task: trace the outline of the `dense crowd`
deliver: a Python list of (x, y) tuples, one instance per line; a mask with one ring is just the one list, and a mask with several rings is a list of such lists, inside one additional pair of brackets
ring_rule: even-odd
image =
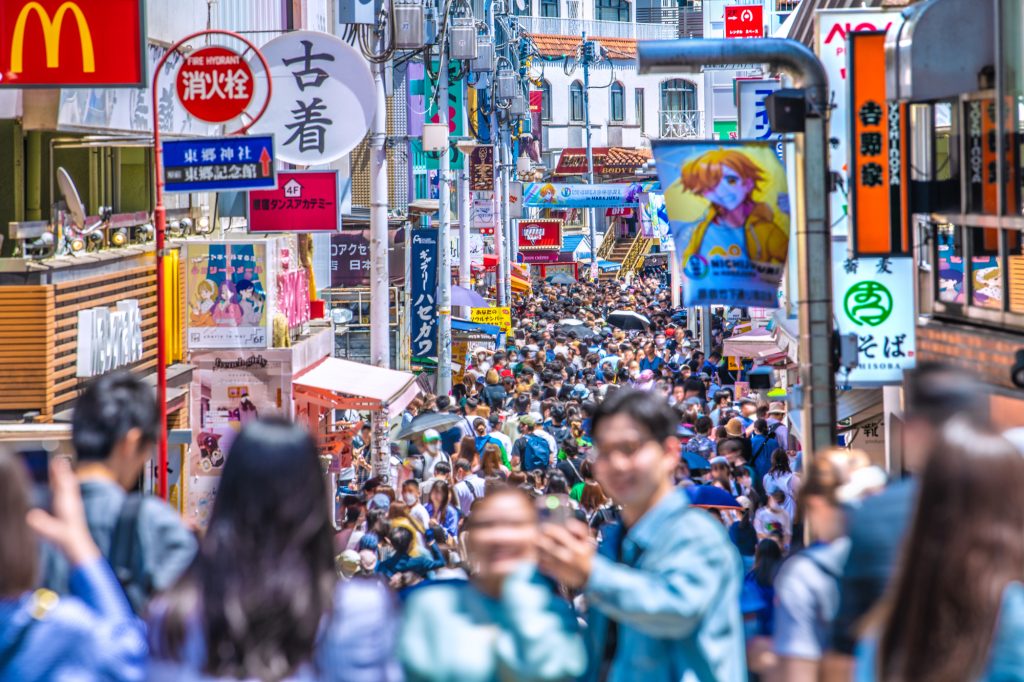
[(972, 379), (946, 367), (921, 365), (907, 377), (903, 426), (906, 476), (892, 480), (861, 450), (837, 448), (805, 455), (790, 422), (785, 396), (745, 391), (743, 369), (730, 370), (721, 348), (733, 325), (728, 315), (711, 320), (711, 346), (703, 349), (686, 325), (685, 311), (672, 308), (664, 274), (653, 269), (633, 282), (558, 286), (541, 283), (514, 306), (515, 329), (504, 348), (474, 349), (452, 394), (414, 399), (394, 428), (386, 474), (371, 465), (369, 430), (356, 437), (354, 456), (341, 462), (339, 489), (327, 491), (315, 441), (301, 428), (278, 417), (247, 424), (231, 445), (207, 529), (193, 534), (164, 502), (132, 492), (150, 455), (158, 420), (150, 388), (125, 373), (100, 377), (80, 397), (73, 420), (76, 469), (57, 459), (50, 468), (50, 502), (38, 502), (17, 458), (0, 453), (0, 680), (141, 679), (172, 680), (651, 680), (737, 682), (745, 680), (1024, 680), (1024, 512), (1009, 492), (1024, 486), (1020, 433), (998, 434), (988, 424)]

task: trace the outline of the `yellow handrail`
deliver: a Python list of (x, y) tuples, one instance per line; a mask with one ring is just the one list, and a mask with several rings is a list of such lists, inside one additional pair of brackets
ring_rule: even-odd
[(648, 252), (653, 242), (653, 238), (646, 238), (641, 236), (637, 236), (623, 260), (618, 275), (620, 279), (624, 278), (639, 271), (642, 265), (645, 256)]
[[(596, 255), (598, 259), (603, 259), (607, 260), (611, 256), (615, 246), (615, 241), (614, 234), (610, 228), (605, 235), (601, 245), (597, 251)], [(592, 249), (593, 251), (593, 245), (591, 245)]]

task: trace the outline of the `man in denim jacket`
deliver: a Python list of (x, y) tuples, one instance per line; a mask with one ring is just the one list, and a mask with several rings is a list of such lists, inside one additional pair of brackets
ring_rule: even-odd
[(601, 546), (595, 551), (585, 526), (570, 522), (564, 526), (546, 525), (540, 549), (540, 567), (546, 574), (571, 588), (581, 589), (587, 598), (590, 663), (586, 680), (672, 682), (744, 682), (746, 678), (744, 638), (739, 603), (742, 563), (721, 524), (705, 510), (690, 507), (685, 491), (674, 488), (672, 479), (681, 449), (676, 433), (678, 418), (661, 397), (651, 393), (621, 390), (599, 406), (593, 421), (597, 479), (622, 509), (623, 525), (604, 526)]

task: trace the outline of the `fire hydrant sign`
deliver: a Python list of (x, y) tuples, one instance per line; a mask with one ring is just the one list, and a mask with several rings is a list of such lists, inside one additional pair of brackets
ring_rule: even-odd
[(471, 308), (471, 321), (476, 323), (487, 324), (497, 326), (506, 334), (511, 334), (512, 330), (511, 317), (511, 307), (489, 307), (487, 308)]
[(253, 191), (249, 193), (248, 206), (248, 228), (250, 233), (287, 232), (337, 232), (340, 227), (340, 215), (338, 181), (338, 171), (283, 171), (278, 173), (278, 188), (270, 191)]
[(165, 187), (166, 192), (233, 191), (276, 188), (277, 184), (274, 166), (274, 136), (244, 136), (163, 141), (162, 147)]
[(220, 46), (212, 46), (197, 50), (185, 58), (177, 74), (176, 87), (178, 97), (185, 110), (194, 117), (209, 123), (224, 123), (239, 117), (253, 99), (253, 75), (249, 66), (238, 53)]

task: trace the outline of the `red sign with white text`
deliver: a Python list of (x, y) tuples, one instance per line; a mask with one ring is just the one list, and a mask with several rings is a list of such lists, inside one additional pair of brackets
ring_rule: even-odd
[(560, 261), (560, 252), (556, 251), (523, 251), (521, 254), (523, 263), (536, 264), (556, 263)]
[(197, 119), (211, 123), (224, 123), (239, 117), (253, 99), (253, 75), (251, 69), (238, 53), (220, 46), (212, 46), (197, 50), (186, 57), (177, 74), (176, 87), (179, 100), (187, 112)]
[(741, 5), (725, 7), (725, 38), (762, 38), (764, 33), (763, 9), (762, 5)]
[(69, 87), (121, 86), (141, 86), (146, 84), (144, 60), (145, 46), (142, 0), (1, 0), (0, 5), (0, 87), (64, 86)]
[(537, 250), (550, 250), (559, 251), (562, 247), (562, 220), (520, 220), (517, 227), (518, 241), (518, 247), (520, 251)]
[(278, 171), (278, 189), (249, 192), (248, 229), (250, 233), (289, 232), (337, 232), (340, 227), (340, 212), (337, 171)]

